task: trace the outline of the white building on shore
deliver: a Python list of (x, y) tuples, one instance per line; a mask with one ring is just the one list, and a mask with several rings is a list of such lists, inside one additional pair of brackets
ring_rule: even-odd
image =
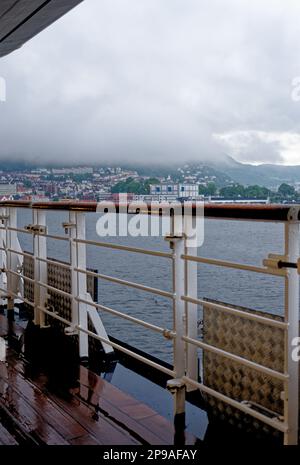
[(177, 183), (167, 182), (162, 183), (150, 185), (150, 196), (157, 196), (161, 199), (169, 199), (170, 197), (174, 198), (183, 199), (197, 199), (199, 195), (199, 188), (198, 184)]

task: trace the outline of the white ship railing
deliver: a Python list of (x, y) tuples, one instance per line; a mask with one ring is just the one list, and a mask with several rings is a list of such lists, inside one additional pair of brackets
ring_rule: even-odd
[[(196, 256), (197, 250), (187, 247), (185, 234), (178, 234), (173, 230), (167, 238), (170, 244), (170, 253), (86, 239), (85, 213), (96, 210), (96, 204), (79, 202), (47, 203), (1, 202), (0, 207), (0, 220), (2, 224), (0, 231), (0, 283), (1, 299), (6, 300), (8, 310), (14, 310), (15, 299), (19, 299), (34, 309), (34, 324), (44, 327), (46, 314), (66, 325), (66, 333), (78, 335), (80, 357), (89, 357), (88, 337), (100, 340), (107, 355), (116, 349), (168, 375), (170, 379), (168, 386), (174, 397), (174, 415), (185, 414), (185, 391), (198, 389), (282, 432), (285, 444), (298, 444), (298, 427), (299, 363), (292, 358), (292, 351), (299, 336), (299, 246), (299, 208), (285, 206), (263, 206), (209, 205), (205, 207), (205, 216), (212, 218), (254, 221), (281, 222), (285, 224), (285, 253), (282, 257), (270, 256), (262, 267)], [(203, 264), (282, 277), (285, 283), (285, 306), (284, 321), (279, 321), (198, 298), (197, 285), (197, 264)], [(201, 341), (197, 336), (197, 308), (203, 305), (207, 308), (242, 317), (272, 327), (281, 329), (284, 333), (284, 372), (279, 372)], [(198, 348), (218, 355), (281, 381), (284, 387), (283, 395), (284, 413), (282, 418), (265, 415), (248, 404), (231, 398), (199, 382), (198, 369)], [(171, 262), (173, 287), (171, 292), (88, 270), (86, 262), (86, 246), (91, 246), (163, 258)], [(161, 327), (93, 301), (87, 290), (87, 276), (161, 296), (173, 302), (173, 328)], [(173, 342), (173, 370), (110, 340), (100, 317), (102, 311), (155, 332)], [(65, 241), (70, 247), (70, 264), (58, 263), (71, 271), (71, 292), (66, 292), (48, 284), (47, 275), (47, 264), (58, 264), (47, 257), (47, 239)], [(46, 212), (50, 210), (69, 210), (69, 223), (64, 225), (67, 236), (47, 234), (47, 218)], [(65, 319), (48, 306), (48, 290), (71, 299), (72, 310), (70, 320)], [(30, 208), (32, 212), (32, 225), (17, 227), (17, 208)], [(33, 255), (22, 251), (18, 237), (19, 233), (31, 235), (33, 242)], [(34, 278), (27, 277), (22, 271), (22, 261), (27, 256), (34, 260)], [(34, 285), (34, 298), (31, 302), (24, 295), (22, 283), (26, 281)], [(95, 332), (89, 330), (88, 319), (94, 324)]]

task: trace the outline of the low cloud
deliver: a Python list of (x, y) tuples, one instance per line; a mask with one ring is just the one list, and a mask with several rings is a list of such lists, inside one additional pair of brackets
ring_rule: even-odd
[(112, 161), (135, 162), (177, 162), (183, 160), (218, 159), (224, 151), (242, 161), (251, 162), (299, 163), (295, 154), (299, 147), (300, 129), (300, 103), (291, 100), (291, 83), (293, 78), (300, 74), (300, 51), (299, 30), (300, 4), (296, 0), (274, 1), (271, 9), (269, 3), (214, 0), (86, 0), (67, 15), (13, 54), (0, 60), (0, 74), (6, 81), (7, 102), (0, 102), (0, 159), (20, 159), (42, 163), (57, 162), (67, 163)]
[(237, 131), (220, 134), (215, 134), (215, 138), (223, 145), (225, 150), (230, 152), (233, 156), (241, 161), (253, 163), (254, 164), (269, 163), (289, 165), (296, 165), (300, 164), (299, 154), (300, 152), (300, 134), (289, 132), (278, 132), (250, 131)]

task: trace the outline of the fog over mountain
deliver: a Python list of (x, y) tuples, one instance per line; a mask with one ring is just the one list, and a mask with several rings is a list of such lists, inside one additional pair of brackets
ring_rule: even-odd
[[(86, 0), (67, 15), (13, 54), (0, 60), (0, 76), (6, 79), (7, 101), (0, 103), (0, 159), (32, 161), (38, 163), (60, 162), (65, 163), (137, 162), (148, 164), (162, 162), (174, 164), (190, 160), (224, 163), (224, 154), (228, 154), (241, 162), (251, 163), (300, 164), (300, 102), (291, 99), (293, 79), (300, 75), (300, 2), (296, 0), (248, 1), (232, 0), (123, 0)], [(253, 168), (253, 174), (262, 169)]]

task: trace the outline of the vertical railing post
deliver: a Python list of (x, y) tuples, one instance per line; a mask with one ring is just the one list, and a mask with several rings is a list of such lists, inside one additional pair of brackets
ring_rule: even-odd
[[(89, 355), (89, 339), (87, 334), (83, 331), (79, 331), (79, 355), (81, 360), (88, 359)], [(77, 243), (77, 264), (78, 268), (87, 271), (86, 244), (81, 243)], [(81, 213), (77, 213), (77, 239), (86, 240), (86, 218), (85, 214)], [(80, 327), (87, 331), (88, 328), (88, 314), (86, 305), (79, 301), (78, 307), (79, 323)], [(78, 279), (78, 296), (84, 296), (84, 299), (87, 295), (87, 276), (83, 273), (77, 273)]]
[[(185, 263), (185, 295), (197, 299), (198, 295), (198, 290), (197, 277), (198, 267), (197, 262), (186, 260)], [(198, 305), (189, 302), (185, 302), (186, 326), (186, 335), (191, 338), (197, 340), (198, 336)], [(194, 344), (187, 344), (186, 351), (186, 375), (193, 380), (198, 381), (199, 375), (198, 350)], [(191, 214), (186, 214), (184, 218), (184, 231), (186, 237), (190, 237), (193, 224), (193, 218)], [(197, 249), (196, 244), (192, 247), (187, 246), (189, 241), (185, 240), (185, 254), (192, 256), (197, 256)], [(196, 390), (196, 388), (189, 385), (187, 387), (188, 391)]]
[(71, 317), (72, 327), (69, 331), (73, 332), (75, 328), (79, 323), (79, 316), (78, 303), (76, 299), (78, 296), (78, 273), (75, 271), (78, 265), (77, 258), (77, 243), (74, 241), (77, 237), (77, 213), (72, 210), (69, 214), (69, 227), (70, 249), (70, 262), (71, 266), (70, 270), (71, 274), (71, 292), (72, 296), (71, 307)]
[(185, 384), (182, 379), (185, 375), (185, 344), (182, 338), (185, 334), (185, 326), (186, 322), (185, 315), (185, 304), (181, 297), (185, 294), (185, 267), (184, 260), (181, 258), (185, 250), (185, 244), (183, 231), (177, 232), (173, 222), (172, 233), (166, 237), (173, 251), (173, 290), (174, 294), (173, 307), (173, 329), (176, 334), (173, 344), (174, 370), (176, 374), (176, 378), (169, 381), (167, 387), (172, 392), (174, 401), (174, 414), (175, 436), (175, 443), (177, 437), (181, 438), (185, 428), (185, 393), (186, 389)]
[[(88, 317), (86, 307), (76, 300), (79, 296), (86, 296), (87, 290), (87, 284), (86, 275), (75, 270), (79, 268), (86, 271), (86, 244), (76, 242), (74, 239), (85, 240), (86, 234), (86, 221), (85, 214), (81, 212), (70, 212), (70, 216), (69, 216), (71, 228), (70, 229), (70, 250), (71, 268), (72, 310), (72, 324), (74, 328), (79, 325), (84, 329), (88, 329)], [(89, 355), (88, 344), (88, 335), (81, 331), (78, 332), (79, 346), (79, 355), (81, 359), (87, 359)]]
[[(0, 297), (4, 292), (5, 294), (4, 288), (5, 290), (4, 284), (5, 286), (4, 277), (4, 271), (6, 267), (6, 251), (5, 253), (6, 245), (6, 231), (7, 225), (6, 214), (6, 210), (5, 208), (1, 208), (1, 213), (0, 236), (0, 249), (1, 247), (0, 254), (0, 284), (1, 292)], [(4, 298), (3, 300), (1, 296), (0, 299), (0, 306), (4, 306)]]
[[(108, 339), (107, 333), (97, 310), (93, 306), (88, 304), (89, 301), (92, 302), (92, 298), (87, 291), (87, 280), (86, 247), (85, 242), (77, 242), (75, 239), (82, 241), (86, 240), (86, 231), (85, 214), (81, 212), (70, 212), (70, 225), (71, 258), (72, 306), (72, 327), (70, 331), (78, 329), (79, 343), (79, 355), (82, 360), (86, 360), (89, 356), (88, 335), (84, 331), (88, 329), (88, 321), (90, 320), (97, 334)], [(102, 344), (105, 354), (114, 354), (113, 348), (107, 344)], [(78, 302), (78, 298), (85, 302)], [(77, 269), (83, 270), (78, 273)]]
[[(293, 345), (299, 336), (299, 277), (297, 269), (288, 268), (285, 280), (285, 320), (288, 324), (288, 327), (285, 338), (285, 371), (290, 376), (285, 383), (284, 402), (284, 413), (285, 421), (288, 425), (288, 431), (284, 436), (284, 440), (285, 444), (292, 445), (298, 444), (299, 388), (299, 362), (292, 359)], [(294, 220), (289, 221), (285, 227), (285, 253), (287, 261), (295, 263), (299, 260), (299, 242), (300, 238), (299, 231), (298, 213)]]
[[(47, 260), (47, 237), (37, 232), (33, 232), (33, 248), (34, 270), (34, 324), (44, 328), (45, 324), (45, 316), (44, 312), (40, 311), (39, 307), (45, 308), (47, 304), (47, 298), (48, 294), (46, 288), (42, 287), (39, 283), (47, 284), (47, 263), (38, 259)], [(46, 212), (42, 210), (33, 209), (32, 213), (33, 217), (33, 225), (41, 227), (46, 231)]]
[(7, 221), (6, 238), (7, 256), (7, 260), (6, 267), (8, 271), (7, 276), (7, 292), (8, 290), (7, 309), (11, 314), (14, 310), (14, 298), (13, 294), (17, 294), (18, 290), (18, 278), (14, 275), (8, 272), (11, 271), (17, 272), (18, 266), (18, 256), (14, 253), (8, 249), (18, 250), (18, 243), (17, 232), (9, 228), (17, 228), (17, 208), (7, 208)]

